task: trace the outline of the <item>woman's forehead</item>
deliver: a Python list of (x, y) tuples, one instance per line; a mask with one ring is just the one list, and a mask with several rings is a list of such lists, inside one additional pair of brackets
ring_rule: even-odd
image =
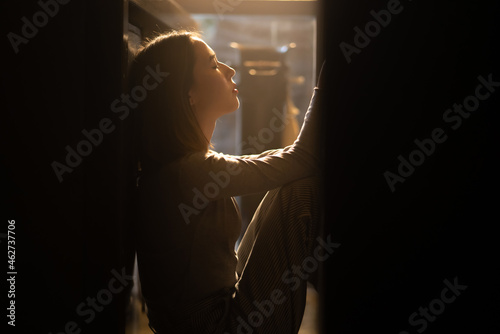
[(211, 55), (215, 54), (216, 53), (212, 50), (208, 44), (201, 39), (197, 37), (193, 37), (194, 44), (195, 48), (195, 52), (199, 55), (202, 56), (206, 55), (207, 60)]

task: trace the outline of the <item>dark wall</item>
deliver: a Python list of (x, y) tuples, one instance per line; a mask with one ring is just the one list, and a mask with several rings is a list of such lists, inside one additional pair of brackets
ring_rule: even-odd
[[(443, 117), (446, 111), (475, 93), (479, 76), (487, 78), (490, 73), (495, 82), (500, 82), (498, 24), (499, 6), (482, 3), (447, 1), (400, 1), (400, 14), (392, 14), (391, 22), (372, 37), (354, 53), (349, 64), (340, 47), (342, 41), (354, 46), (355, 26), (365, 29), (365, 24), (374, 20), (371, 10), (378, 12), (394, 1), (324, 1), (326, 20), (325, 40), (328, 63), (328, 96), (325, 110), (328, 138), (327, 153), (331, 156), (326, 169), (328, 234), (341, 245), (328, 262), (324, 315), (327, 333), (418, 333), (490, 332), (498, 326), (497, 316), (500, 287), (495, 275), (498, 271), (496, 231), (498, 218), (498, 137), (500, 87), (486, 99), (458, 125), (457, 116), (449, 123)], [(430, 138), (433, 129), (441, 128), (447, 139), (435, 147), (425, 160), (391, 190), (384, 176), (386, 170), (398, 175), (399, 155), (407, 159), (418, 148), (414, 141)], [(441, 292), (446, 286), (445, 279), (452, 283), (456, 279), (458, 285), (467, 286), (454, 301), (439, 311)], [(430, 304), (439, 315), (420, 316), (418, 307), (429, 308)], [(408, 320), (415, 311), (414, 324)], [(487, 94), (483, 87), (479, 93)]]
[[(36, 14), (43, 10), (37, 1), (2, 3), (2, 47), (4, 58), (2, 80), (2, 185), (3, 200), (1, 233), (6, 232), (7, 218), (16, 221), (16, 329), (21, 333), (56, 333), (82, 330), (82, 333), (124, 333), (125, 309), (132, 284), (125, 276), (123, 281), (112, 278), (132, 271), (133, 251), (129, 230), (133, 219), (131, 200), (134, 174), (127, 148), (129, 138), (127, 122), (118, 118), (109, 105), (124, 91), (126, 56), (123, 22), (127, 3), (123, 1), (73, 1), (64, 4), (47, 0), (49, 15)], [(8, 32), (23, 35), (23, 16), (32, 23), (34, 14), (39, 25), (37, 34), (25, 29), (27, 43), (20, 43), (17, 54), (8, 38)], [(56, 161), (68, 167), (66, 145), (74, 150), (83, 152), (80, 158), (72, 156), (72, 167), (58, 177), (52, 165)], [(93, 134), (93, 141), (87, 138), (83, 130)]]

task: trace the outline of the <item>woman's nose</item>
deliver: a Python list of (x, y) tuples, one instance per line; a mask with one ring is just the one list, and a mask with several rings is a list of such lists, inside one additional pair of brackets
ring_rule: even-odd
[(227, 68), (227, 72), (230, 79), (234, 76), (236, 72), (235, 71), (233, 68), (225, 64), (223, 65)]
[(230, 74), (231, 72), (230, 77), (232, 78), (235, 74), (236, 72), (232, 67), (228, 66), (230, 70)]

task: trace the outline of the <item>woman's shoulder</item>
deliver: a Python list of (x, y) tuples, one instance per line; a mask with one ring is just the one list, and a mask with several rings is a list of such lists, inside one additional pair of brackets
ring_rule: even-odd
[(171, 166), (172, 170), (171, 171), (176, 173), (183, 181), (195, 182), (193, 183), (205, 182), (211, 173), (217, 172), (221, 170), (233, 170), (239, 168), (240, 164), (240, 157), (218, 152), (209, 149), (207, 152), (197, 152), (186, 155), (177, 161)]

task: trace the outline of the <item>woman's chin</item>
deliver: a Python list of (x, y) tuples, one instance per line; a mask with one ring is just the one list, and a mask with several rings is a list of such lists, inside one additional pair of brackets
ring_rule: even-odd
[(240, 104), (240, 102), (238, 98), (236, 96), (235, 102), (230, 110), (231, 110), (230, 113), (234, 112), (235, 111), (239, 108)]
[(240, 106), (240, 102), (238, 98), (236, 97), (234, 101), (229, 105), (225, 105), (227, 106), (224, 108), (218, 109), (223, 111), (221, 114), (221, 116), (227, 114), (235, 112), (239, 107)]

